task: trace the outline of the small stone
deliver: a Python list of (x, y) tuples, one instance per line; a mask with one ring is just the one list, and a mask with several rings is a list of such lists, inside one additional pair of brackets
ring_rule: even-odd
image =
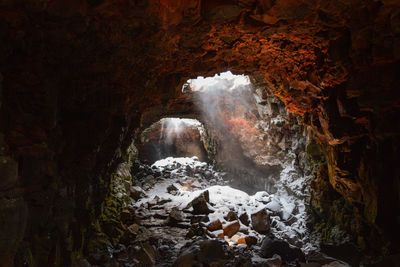
[(157, 204), (160, 200), (161, 199), (157, 196), (155, 196), (152, 200), (147, 203), (152, 206), (157, 205)]
[(132, 198), (136, 201), (145, 196), (145, 194), (143, 190), (138, 186), (132, 186), (130, 189), (130, 194), (131, 198)]
[(240, 228), (240, 224), (237, 220), (236, 222), (231, 223), (223, 227), (223, 229), (224, 235), (229, 237), (230, 238), (238, 232)]
[(222, 229), (220, 230), (218, 230), (211, 233), (216, 237), (220, 237), (218, 238), (224, 239), (224, 234)]
[(245, 225), (248, 226), (249, 226), (250, 223), (249, 218), (247, 214), (248, 213), (244, 213), (240, 215), (239, 218), (240, 222)]
[(209, 223), (207, 226), (207, 229), (212, 232), (218, 230), (222, 229), (222, 224), (220, 220), (218, 219), (214, 221)]
[(173, 208), (170, 213), (168, 218), (169, 222), (175, 224), (173, 223), (182, 222), (184, 220), (184, 216), (182, 211), (181, 211), (177, 208)]
[(206, 232), (206, 230), (200, 225), (202, 224), (193, 224), (195, 225), (191, 225), (191, 226), (187, 234), (186, 233), (186, 238), (191, 238), (195, 236), (205, 236)]
[(176, 195), (178, 191), (178, 190), (173, 184), (167, 187), (167, 192), (172, 195)]
[(261, 210), (251, 215), (252, 227), (254, 230), (262, 234), (267, 234), (270, 230), (270, 218), (266, 210), (264, 209)]
[(130, 234), (131, 232), (131, 234), (136, 236), (139, 231), (140, 227), (140, 226), (136, 224), (133, 224), (131, 225), (127, 228), (129, 232)]
[(223, 218), (227, 221), (234, 221), (238, 219), (236, 213), (233, 211), (229, 211), (228, 214)]
[(203, 215), (199, 216), (192, 216), (190, 220), (191, 225), (192, 224), (196, 224), (202, 222), (209, 222), (209, 217), (206, 215)]

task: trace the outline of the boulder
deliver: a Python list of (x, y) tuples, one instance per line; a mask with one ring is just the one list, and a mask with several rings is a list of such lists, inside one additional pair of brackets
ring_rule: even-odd
[(262, 234), (266, 234), (269, 233), (270, 229), (270, 218), (265, 208), (251, 215), (252, 227), (254, 230)]
[(227, 221), (234, 221), (238, 219), (237, 214), (233, 211), (229, 211), (228, 214), (223, 218)]
[(240, 224), (237, 220), (236, 222), (231, 223), (223, 227), (223, 229), (224, 235), (230, 238), (238, 232), (240, 228)]
[(209, 192), (207, 191), (205, 191), (202, 193), (191, 202), (192, 208), (193, 206), (193, 214), (208, 214), (212, 212), (208, 207), (209, 197)]
[(176, 261), (174, 262), (173, 267), (201, 266), (226, 266), (228, 259), (225, 253), (224, 249), (223, 242), (216, 240), (201, 240), (192, 244), (180, 254)]
[(305, 262), (305, 256), (303, 252), (298, 248), (290, 245), (290, 244), (285, 241), (277, 239), (272, 238), (267, 236), (268, 237), (265, 237), (262, 243), (260, 251), (260, 256), (264, 257), (265, 258), (270, 258), (274, 256), (276, 254), (280, 256), (284, 261), (288, 262), (292, 262), (296, 260), (300, 261), (301, 262)]
[(245, 225), (248, 226), (249, 226), (250, 223), (249, 218), (247, 213), (244, 213), (240, 215), (239, 218), (240, 222)]
[(214, 221), (209, 223), (207, 226), (207, 229), (212, 232), (218, 230), (222, 229), (222, 224), (220, 220), (218, 219)]

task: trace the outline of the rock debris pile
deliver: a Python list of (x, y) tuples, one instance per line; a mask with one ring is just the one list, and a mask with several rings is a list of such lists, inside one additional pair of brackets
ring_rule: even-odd
[[(263, 191), (250, 196), (244, 192), (230, 187), (223, 178), (225, 174), (217, 171), (211, 166), (194, 158), (169, 158), (161, 160), (150, 166), (135, 162), (131, 170), (135, 173), (134, 184), (131, 189), (131, 197), (135, 200), (134, 205), (123, 210), (120, 218), (125, 232), (119, 245), (112, 252), (111, 262), (116, 266), (297, 266), (301, 263), (308, 264), (316, 263), (339, 264), (334, 266), (347, 266), (346, 264), (319, 254), (315, 258), (305, 256), (313, 254), (302, 247), (295, 247), (292, 243), (303, 244), (305, 233), (298, 229), (290, 229), (299, 232), (299, 237), (287, 241), (276, 236), (276, 227), (295, 227), (296, 215), (294, 211), (288, 219), (279, 212), (277, 198)], [(304, 266), (323, 266), (322, 265), (301, 265)]]

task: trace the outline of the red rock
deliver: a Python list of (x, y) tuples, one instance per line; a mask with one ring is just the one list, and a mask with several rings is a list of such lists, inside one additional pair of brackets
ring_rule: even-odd
[(240, 228), (240, 224), (237, 220), (236, 222), (234, 222), (224, 226), (223, 228), (223, 232), (225, 236), (229, 237), (229, 238), (236, 234), (239, 230)]
[(209, 223), (207, 226), (207, 229), (210, 231), (215, 231), (221, 229), (222, 229), (222, 224), (220, 220), (218, 219), (214, 221)]

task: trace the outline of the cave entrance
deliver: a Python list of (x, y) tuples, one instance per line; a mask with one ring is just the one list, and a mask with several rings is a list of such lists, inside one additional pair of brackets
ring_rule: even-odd
[(202, 123), (195, 119), (166, 117), (159, 120), (143, 131), (140, 136), (140, 139), (137, 145), (140, 161), (144, 163), (151, 164), (159, 160), (169, 157), (196, 157), (203, 162), (208, 161), (208, 156), (205, 148), (206, 136), (205, 129)]
[[(154, 235), (176, 243), (174, 250), (181, 248), (185, 242), (183, 238), (221, 238), (234, 248), (245, 243), (249, 248), (267, 235), (271, 234), (301, 248), (305, 251), (315, 248), (309, 237), (306, 226), (306, 215), (305, 200), (311, 175), (305, 151), (306, 143), (305, 130), (298, 118), (287, 113), (283, 103), (267, 91), (266, 87), (256, 86), (248, 76), (224, 72), (213, 77), (190, 79), (184, 84), (182, 90), (186, 102), (188, 98), (196, 110), (189, 119), (173, 117), (168, 117), (168, 113), (185, 115), (188, 111), (183, 108), (163, 111), (149, 110), (144, 121), (156, 121), (141, 132), (136, 144), (140, 160), (135, 160), (132, 167), (133, 181), (134, 208), (142, 215), (141, 225), (145, 227)], [(169, 236), (172, 231), (175, 237)], [(171, 102), (177, 104), (178, 99)]]

